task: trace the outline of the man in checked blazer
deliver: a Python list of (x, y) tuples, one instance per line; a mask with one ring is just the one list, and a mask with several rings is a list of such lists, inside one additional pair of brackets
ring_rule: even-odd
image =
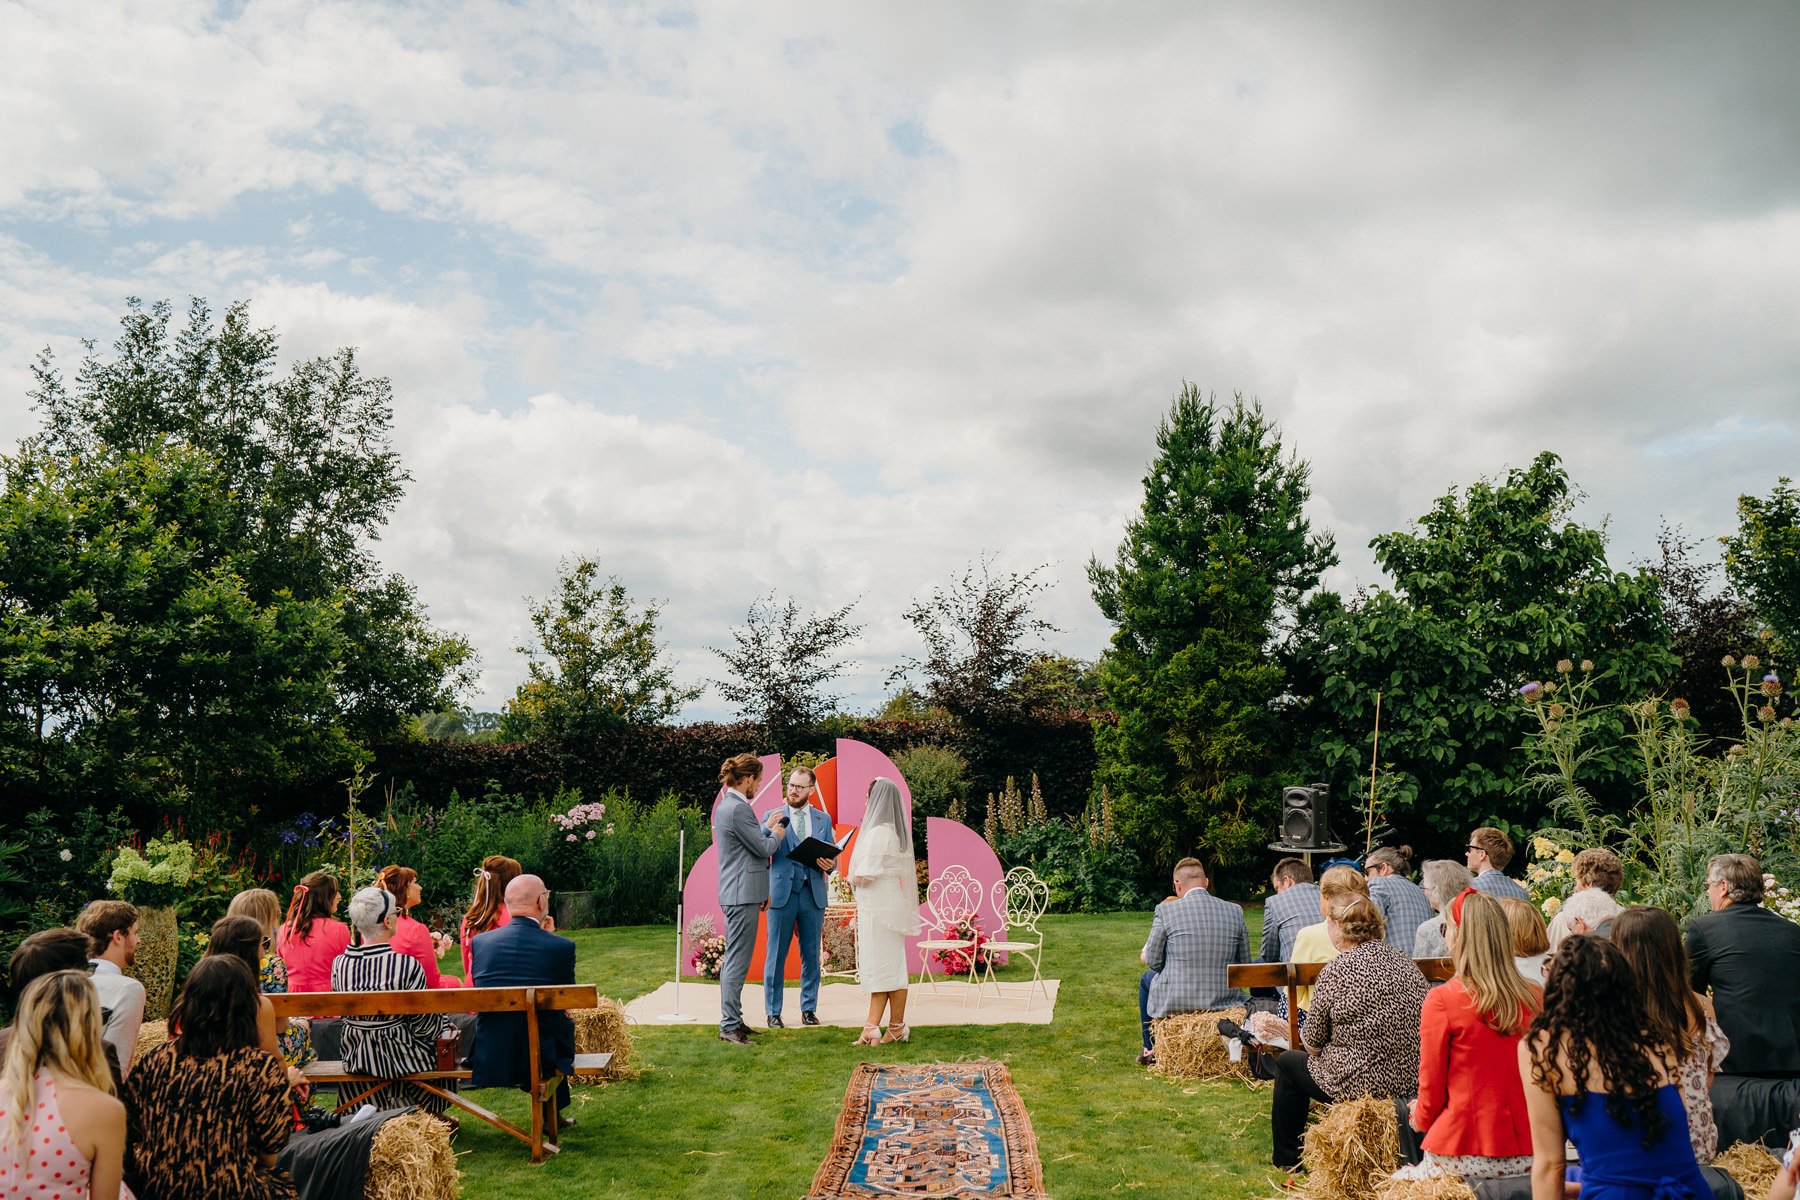
[(1213, 897), (1207, 892), (1208, 878), (1200, 861), (1188, 857), (1177, 864), (1173, 878), (1175, 897), (1158, 905), (1141, 957), (1148, 969), (1140, 980), (1140, 1015), (1144, 1051), (1137, 1060), (1144, 1066), (1155, 1062), (1149, 1025), (1152, 1019), (1186, 1012), (1220, 1010), (1245, 1003), (1245, 993), (1226, 985), (1228, 964), (1251, 961), (1247, 928), (1242, 910), (1236, 905)]

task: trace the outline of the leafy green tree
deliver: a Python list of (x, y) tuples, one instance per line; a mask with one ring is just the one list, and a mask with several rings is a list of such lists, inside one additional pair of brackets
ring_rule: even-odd
[(1746, 495), (1738, 501), (1739, 528), (1737, 534), (1723, 538), (1726, 572), (1733, 584), (1748, 597), (1774, 633), (1783, 657), (1790, 663), (1800, 658), (1800, 492), (1785, 475), (1767, 499)]
[(1729, 586), (1717, 586), (1714, 579), (1720, 564), (1695, 559), (1697, 542), (1666, 526), (1659, 531), (1657, 556), (1643, 566), (1657, 581), (1665, 617), (1671, 630), (1671, 648), (1681, 663), (1667, 681), (1668, 696), (1685, 700), (1699, 733), (1706, 738), (1736, 737), (1742, 734), (1742, 715), (1731, 688), (1722, 683), (1721, 660), (1760, 647), (1763, 640), (1755, 607)]
[(1043, 565), (1025, 573), (993, 574), (991, 557), (983, 557), (945, 587), (935, 588), (929, 599), (914, 602), (903, 614), (927, 644), (925, 657), (906, 660), (890, 674), (889, 683), (900, 681), (916, 671), (923, 676), (923, 695), (929, 706), (946, 710), (956, 721), (977, 727), (1016, 720), (1025, 712), (1017, 686), (1036, 656), (1026, 642), (1057, 628), (1033, 612), (1034, 599), (1050, 585), (1038, 578)]
[(657, 631), (658, 604), (636, 610), (624, 585), (615, 577), (601, 578), (599, 561), (583, 557), (559, 566), (557, 594), (530, 605), (530, 619), (539, 644), (517, 648), (528, 657), (528, 677), (507, 706), (499, 727), (502, 740), (548, 740), (576, 746), (585, 745), (622, 726), (653, 724), (672, 718), (704, 689), (677, 685), (672, 664), (665, 662)]
[(332, 605), (342, 649), (332, 681), (329, 717), (360, 741), (397, 736), (414, 714), (450, 707), (472, 681), (473, 652), (465, 640), (432, 627), (409, 581), (384, 572), (372, 551), (409, 478), (389, 442), (393, 394), (387, 380), (365, 376), (350, 348), (278, 371), (278, 341), (273, 330), (254, 328), (245, 303), (232, 305), (217, 325), (204, 302), (193, 300), (184, 329), (170, 334), (171, 306), (131, 299), (110, 357), (100, 355), (91, 341), (72, 385), (46, 350), (36, 365), (33, 398), (44, 422), (33, 446), (49, 457), (82, 467), (187, 446), (204, 457), (226, 498), (209, 530), (249, 601), (268, 606), (284, 595)]
[(223, 471), (203, 451), (178, 444), (76, 460), (30, 445), (0, 462), (0, 751), (5, 789), (20, 806), (104, 798), (227, 823), (260, 786), (343, 760), (354, 753), (341, 725), (336, 680), (347, 647), (335, 596), (257, 595), (232, 554), (236, 498)]
[(723, 697), (738, 708), (742, 718), (781, 733), (814, 725), (832, 712), (841, 697), (827, 693), (824, 687), (853, 664), (837, 658), (838, 651), (864, 628), (848, 620), (853, 604), (831, 612), (803, 615), (793, 598), (777, 608), (772, 595), (752, 602), (744, 627), (730, 630), (735, 647), (713, 650), (731, 670), (714, 684)]
[[(1553, 686), (1582, 662), (1594, 680), (1590, 701), (1614, 724), (1624, 721), (1618, 705), (1658, 689), (1677, 667), (1655, 577), (1644, 571), (1616, 572), (1607, 563), (1604, 534), (1570, 520), (1572, 486), (1557, 456), (1545, 451), (1527, 468), (1444, 495), (1411, 531), (1381, 535), (1370, 543), (1393, 588), (1367, 592), (1327, 620), (1299, 660), (1309, 666), (1316, 761), (1338, 797), (1359, 795), (1370, 766), (1376, 697), (1381, 696), (1377, 799), (1387, 821), (1418, 835), (1448, 839), (1482, 823), (1504, 824), (1520, 832), (1537, 827), (1549, 799), (1528, 786), (1526, 756), (1518, 752), (1529, 730), (1519, 688), (1537, 680)], [(1622, 736), (1611, 736), (1588, 766), (1590, 789), (1601, 804), (1619, 808), (1627, 801), (1633, 763)]]
[(1145, 477), (1143, 509), (1129, 524), (1113, 565), (1092, 561), (1088, 571), (1096, 603), (1117, 629), (1097, 671), (1119, 720), (1095, 726), (1096, 786), (1109, 789), (1120, 830), (1135, 843), (1149, 848), (1157, 868), (1195, 851), (1232, 859), (1261, 842), (1278, 790), (1270, 780), (1279, 762), (1282, 739), (1276, 703), (1288, 684), (1275, 647), (1336, 555), (1329, 535), (1313, 533), (1303, 510), (1309, 495), (1306, 465), (1283, 456), (1278, 432), (1257, 404), (1236, 396), (1226, 409), (1185, 383), (1157, 431), (1158, 454)]

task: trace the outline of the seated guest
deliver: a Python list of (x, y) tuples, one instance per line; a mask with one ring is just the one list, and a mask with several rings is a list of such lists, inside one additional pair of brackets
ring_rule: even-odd
[[(343, 1019), (342, 1052), (347, 1071), (396, 1081), (375, 1092), (368, 1101), (380, 1109), (413, 1105), (441, 1117), (448, 1102), (442, 1097), (399, 1079), (404, 1076), (437, 1069), (436, 1045), (447, 1024), (440, 1014), (418, 1014), (407, 1016), (348, 1016)], [(424, 973), (416, 961), (395, 951), (390, 944), (400, 909), (390, 892), (372, 887), (359, 890), (351, 899), (348, 912), (362, 942), (339, 955), (332, 968), (331, 990), (343, 992), (421, 990), (426, 987)]]
[(523, 872), (519, 861), (500, 855), (491, 855), (474, 872), (473, 899), (460, 924), (459, 935), (465, 980), (472, 980), (472, 941), (474, 937), (504, 925), (509, 919), (504, 899), (507, 886)]
[(1310, 866), (1299, 858), (1285, 857), (1276, 864), (1271, 874), (1271, 884), (1275, 894), (1265, 901), (1261, 937), (1260, 962), (1288, 962), (1295, 939), (1301, 929), (1316, 922), (1320, 908), (1320, 897)]
[(134, 906), (118, 900), (96, 900), (87, 905), (78, 918), (76, 927), (89, 937), (92, 975), (104, 1016), (106, 1040), (116, 1052), (122, 1073), (129, 1073), (145, 1008), (146, 993), (141, 981), (124, 974), (134, 963), (139, 944), (138, 911)]
[(335, 877), (322, 872), (312, 872), (296, 885), (287, 913), (287, 919), (277, 934), (276, 951), (284, 960), (287, 969), (289, 990), (293, 992), (329, 991), (333, 962), (351, 942), (349, 927), (332, 917), (339, 905), (339, 889)]
[(1225, 1009), (1245, 1002), (1245, 993), (1226, 984), (1228, 964), (1250, 961), (1247, 927), (1241, 907), (1209, 895), (1207, 874), (1198, 859), (1181, 860), (1173, 874), (1175, 898), (1158, 905), (1140, 958), (1147, 968), (1140, 980), (1140, 1022), (1143, 1046), (1138, 1062), (1147, 1066), (1154, 1062), (1150, 1020), (1187, 1012)]
[[(549, 893), (539, 876), (519, 875), (507, 885), (505, 899), (509, 923), (472, 939), (472, 987), (510, 987), (575, 983), (575, 943), (553, 933), (554, 923), (548, 913)], [(479, 1013), (474, 1049), (470, 1064), (472, 1087), (529, 1085), (528, 1025), (524, 1013)], [(544, 1011), (538, 1016), (540, 1061), (545, 1071), (556, 1070), (566, 1077), (573, 1069), (575, 1042), (573, 1018), (565, 1011)], [(559, 1083), (557, 1099), (559, 1114), (570, 1103), (566, 1078)], [(571, 1118), (559, 1118), (559, 1125), (574, 1124)]]
[(440, 974), (438, 963), (439, 946), (436, 935), (427, 926), (410, 915), (410, 910), (422, 900), (422, 894), (415, 870), (392, 864), (382, 869), (374, 885), (387, 891), (395, 898), (399, 916), (392, 944), (395, 951), (419, 962), (425, 976), (427, 988), (453, 988), (463, 986), (463, 980), (455, 976)]
[(1640, 988), (1618, 947), (1594, 936), (1572, 936), (1559, 947), (1547, 973), (1543, 1006), (1519, 1050), (1533, 1145), (1532, 1196), (1540, 1198), (1565, 1196), (1566, 1140), (1574, 1143), (1580, 1158), (1580, 1195), (1616, 1200), (1704, 1200), (1713, 1193), (1695, 1161), (1672, 1063), (1676, 1048), (1644, 1036), (1650, 1025)]
[[(1353, 897), (1369, 897), (1367, 877), (1353, 867), (1339, 866), (1327, 869), (1319, 880), (1321, 920), (1302, 929), (1295, 938), (1290, 962), (1330, 962), (1340, 953), (1329, 931), (1328, 914), (1333, 905)], [(1246, 1026), (1253, 1038), (1267, 1046), (1288, 1048), (1288, 1017), (1285, 993), (1275, 1012), (1260, 1012), (1249, 1015)], [(1311, 1001), (1312, 987), (1301, 987), (1294, 990), (1302, 1021)]]
[(1541, 993), (1520, 976), (1513, 964), (1513, 938), (1504, 913), (1493, 899), (1470, 889), (1449, 904), (1448, 932), (1455, 977), (1426, 996), (1420, 1019), (1420, 1059), (1417, 1097), (1411, 1112), (1412, 1127), (1423, 1134), (1424, 1161), (1396, 1172), (1396, 1178), (1417, 1180), (1439, 1176), (1457, 1176), (1467, 1182), (1529, 1172), (1532, 1147), (1518, 1062), (1519, 1043), (1541, 1003)]
[[(1271, 1112), (1273, 1164), (1288, 1169), (1300, 1162), (1302, 1137), (1311, 1100), (1330, 1102), (1364, 1096), (1388, 1098), (1411, 1094), (1418, 1081), (1420, 1012), (1429, 985), (1411, 959), (1383, 941), (1382, 916), (1367, 896), (1357, 892), (1328, 902), (1326, 928), (1340, 955), (1321, 970), (1301, 1033), (1304, 1049), (1287, 1049), (1277, 1060)], [(1334, 867), (1321, 882), (1324, 891), (1334, 871)]]
[[(1571, 873), (1574, 885), (1573, 890), (1549, 922), (1549, 940), (1553, 951), (1565, 937), (1574, 932), (1607, 934), (1604, 929), (1597, 929), (1591, 920), (1587, 920), (1588, 928), (1577, 930), (1570, 925), (1573, 915), (1567, 911), (1568, 904), (1577, 897), (1584, 897), (1584, 907), (1598, 898), (1586, 894), (1596, 892), (1609, 898), (1615, 897), (1622, 883), (1622, 864), (1614, 853), (1603, 848), (1588, 848), (1576, 854), (1571, 863)], [(1607, 919), (1622, 911), (1615, 900)], [(1593, 908), (1585, 907), (1577, 911), (1593, 912)]]
[(203, 958), (191, 971), (170, 1015), (171, 1040), (147, 1051), (135, 1066), (123, 1094), (128, 1118), (126, 1179), (139, 1200), (288, 1200), (296, 1195), (293, 1180), (274, 1162), (290, 1136), (292, 1102), (283, 1063), (258, 1045), (256, 980), (250, 969), (235, 956), (216, 955)]
[(1541, 987), (1544, 981), (1544, 974), (1549, 955), (1548, 937), (1544, 919), (1535, 906), (1528, 901), (1508, 897), (1500, 900), (1501, 907), (1506, 917), (1512, 935), (1516, 968), (1527, 981)]
[(1566, 937), (1580, 934), (1609, 935), (1612, 922), (1623, 910), (1611, 893), (1599, 888), (1589, 888), (1576, 891), (1564, 901), (1549, 924), (1548, 933), (1550, 948), (1553, 952)]
[(1448, 953), (1445, 925), (1447, 917), (1445, 910), (1452, 898), (1472, 886), (1474, 877), (1465, 867), (1450, 860), (1427, 860), (1421, 868), (1421, 888), (1431, 906), (1439, 915), (1422, 923), (1416, 932), (1412, 952), (1414, 959), (1447, 957)]
[[(261, 927), (252, 917), (226, 916), (215, 923), (209, 941), (206, 956), (221, 955), (236, 957), (254, 973), (260, 973), (261, 958), (264, 947)], [(265, 1050), (278, 1057), (282, 1055), (273, 1005), (259, 989), (257, 998), (258, 1014), (258, 1044)], [(297, 1097), (304, 1100), (311, 1088), (303, 1072), (283, 1060), (288, 1080)]]
[(1381, 847), (1368, 854), (1363, 865), (1371, 898), (1383, 915), (1385, 924), (1384, 939), (1397, 949), (1410, 955), (1418, 928), (1433, 917), (1433, 907), (1422, 889), (1408, 877), (1411, 868), (1410, 847), (1395, 848)]
[(1642, 991), (1650, 1041), (1676, 1047), (1678, 1082), (1696, 1160), (1703, 1165), (1711, 1163), (1719, 1146), (1710, 1092), (1714, 1076), (1731, 1046), (1715, 1018), (1711, 1001), (1692, 990), (1689, 964), (1680, 931), (1672, 915), (1658, 908), (1639, 906), (1623, 910), (1614, 922), (1611, 940), (1619, 949)]
[(96, 1196), (133, 1200), (122, 1182), (126, 1131), (125, 1107), (114, 1097), (114, 1083), (106, 1061), (99, 1002), (95, 987), (83, 971), (54, 971), (36, 978), (21, 993), (12, 1035), (0, 1065), (0, 1192), (45, 1200), (90, 1200)]
[[(53, 928), (29, 935), (16, 947), (9, 959), (8, 974), (16, 997), (35, 980), (56, 971), (71, 971), (88, 977), (91, 939), (79, 930), (71, 928)], [(115, 1047), (103, 1039), (102, 1048), (116, 1093), (122, 1082), (122, 1072)], [(0, 1059), (3, 1059), (13, 1033), (13, 1026), (0, 1028)]]
[[(265, 996), (285, 994), (289, 991), (288, 975), (285, 960), (273, 950), (281, 916), (278, 897), (268, 889), (250, 889), (235, 894), (227, 909), (227, 916), (246, 916), (256, 921), (263, 932), (258, 967), (259, 988)], [(309, 1023), (302, 1019), (292, 1019), (278, 1030), (278, 1043), (282, 1057), (290, 1067), (303, 1067), (315, 1058), (309, 1033)]]
[(1494, 897), (1529, 900), (1529, 895), (1521, 885), (1504, 874), (1505, 868), (1513, 858), (1514, 846), (1509, 836), (1498, 828), (1480, 827), (1471, 833), (1466, 851), (1467, 867), (1474, 876), (1473, 885), (1476, 889)]

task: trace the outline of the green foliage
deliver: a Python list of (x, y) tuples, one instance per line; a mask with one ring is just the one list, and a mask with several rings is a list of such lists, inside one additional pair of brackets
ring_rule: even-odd
[(542, 871), (548, 862), (551, 831), (549, 803), (507, 794), (494, 785), (480, 797), (465, 798), (454, 791), (442, 809), (429, 808), (407, 797), (398, 798), (389, 815), (390, 842), (410, 857), (402, 863), (418, 872), (424, 902), (428, 907), (467, 906), (473, 891), (473, 876), (484, 857), (497, 854), (517, 859), (529, 871)]
[[(1759, 858), (1765, 871), (1784, 881), (1800, 880), (1800, 731), (1793, 702), (1754, 654), (1725, 659), (1728, 687), (1741, 716), (1739, 738), (1712, 744), (1698, 732), (1686, 701), (1653, 698), (1615, 706), (1597, 698), (1584, 673), (1560, 685), (1554, 681), (1527, 688), (1523, 705), (1535, 727), (1525, 747), (1533, 765), (1533, 780), (1553, 796), (1552, 811), (1560, 825), (1543, 830), (1543, 835), (1566, 845), (1612, 845), (1626, 866), (1623, 894), (1636, 902), (1661, 907), (1678, 914), (1704, 911), (1707, 862), (1718, 854), (1749, 853)], [(1616, 739), (1636, 763), (1637, 797), (1629, 812), (1622, 816), (1595, 803), (1586, 779), (1606, 757), (1604, 749)], [(1630, 723), (1624, 735), (1605, 717), (1617, 714)]]
[[(602, 925), (665, 924), (673, 922), (677, 896), (676, 881), (677, 822), (682, 809), (676, 796), (666, 793), (653, 804), (638, 803), (627, 794), (609, 793), (605, 799), (612, 832), (594, 843), (600, 848), (584, 886), (592, 893), (597, 920)], [(710, 843), (710, 825), (701, 814), (689, 809), (687, 813), (686, 871)]]
[(913, 833), (915, 846), (925, 846), (925, 820), (930, 817), (948, 817), (953, 804), (968, 797), (968, 759), (954, 748), (920, 744), (891, 755), (891, 760), (906, 781), (912, 800)]
[(352, 351), (305, 362), (278, 376), (276, 336), (253, 328), (241, 303), (216, 326), (202, 301), (193, 302), (185, 329), (171, 336), (169, 305), (132, 302), (109, 356), (90, 344), (72, 384), (46, 352), (36, 366), (33, 398), (43, 418), (42, 430), (0, 466), (0, 765), (8, 785), (36, 799), (115, 795), (139, 811), (175, 812), (214, 829), (236, 820), (259, 791), (354, 757), (353, 741), (399, 734), (411, 713), (445, 707), (469, 680), (469, 646), (430, 627), (407, 581), (383, 574), (371, 550), (407, 479), (388, 443), (392, 399), (387, 381), (362, 377)]
[(69, 813), (47, 808), (28, 813), (20, 823), (19, 834), (26, 850), (17, 864), (25, 882), (21, 894), (28, 899), (31, 911), (30, 922), (34, 929), (69, 924), (88, 901), (105, 895), (116, 849), (132, 841), (135, 833), (123, 812), (118, 807), (104, 811), (90, 805)]
[(1800, 660), (1800, 492), (1785, 475), (1767, 499), (1745, 495), (1738, 501), (1739, 531), (1734, 535), (1723, 538), (1726, 572), (1733, 583), (1748, 597), (1779, 640), (1780, 648), (1787, 661)]
[(221, 832), (214, 831), (194, 843), (194, 864), (190, 881), (176, 905), (178, 915), (182, 921), (208, 933), (213, 923), (224, 916), (233, 896), (244, 890), (269, 886), (271, 881), (252, 853)]
[(903, 615), (926, 643), (926, 655), (906, 660), (890, 674), (890, 683), (917, 672), (923, 675), (923, 694), (930, 707), (943, 710), (954, 720), (977, 728), (1018, 720), (1026, 711), (1017, 687), (1036, 655), (1025, 643), (1057, 628), (1032, 612), (1036, 597), (1050, 585), (1037, 578), (1044, 566), (1025, 573), (992, 574), (992, 556), (984, 556), (947, 585), (933, 589), (930, 599), (914, 602)]
[(152, 838), (141, 852), (129, 845), (120, 847), (113, 861), (106, 888), (113, 896), (139, 907), (173, 907), (184, 897), (195, 869), (195, 850), (188, 840), (169, 837)]
[(1729, 691), (1718, 684), (1718, 664), (1725, 655), (1741, 652), (1746, 646), (1767, 645), (1773, 634), (1759, 619), (1755, 607), (1728, 586), (1716, 586), (1713, 579), (1721, 564), (1696, 560), (1697, 543), (1665, 525), (1659, 532), (1657, 557), (1646, 564), (1646, 570), (1657, 579), (1664, 614), (1671, 632), (1671, 649), (1681, 662), (1667, 682), (1667, 695), (1687, 700), (1697, 729), (1706, 737), (1735, 737), (1741, 729), (1741, 715)]
[(530, 605), (530, 617), (539, 645), (518, 647), (528, 658), (528, 678), (507, 706), (499, 733), (503, 740), (545, 739), (569, 745), (583, 745), (623, 725), (651, 724), (667, 720), (704, 689), (678, 686), (657, 635), (658, 604), (635, 609), (623, 584), (614, 576), (601, 581), (598, 561), (584, 557), (559, 567), (557, 596)]
[(832, 612), (812, 614), (803, 618), (797, 602), (791, 598), (779, 609), (772, 594), (751, 604), (744, 627), (730, 630), (736, 647), (715, 652), (731, 670), (714, 684), (724, 699), (737, 707), (743, 719), (780, 733), (814, 725), (834, 709), (840, 698), (825, 692), (823, 687), (853, 664), (835, 658), (838, 651), (864, 628), (849, 621), (852, 604)]
[(1028, 825), (1013, 834), (1002, 836), (997, 852), (1004, 866), (1029, 865), (1050, 888), (1051, 912), (1097, 912), (1140, 909), (1151, 902), (1137, 881), (1144, 875), (1144, 866), (1135, 853), (1116, 839), (1093, 840), (1074, 818), (1053, 818), (1042, 823)]
[(1157, 432), (1158, 455), (1144, 478), (1144, 502), (1111, 566), (1094, 559), (1088, 568), (1095, 600), (1116, 630), (1097, 674), (1118, 716), (1117, 725), (1096, 724), (1097, 782), (1113, 796), (1122, 830), (1137, 844), (1153, 848), (1158, 869), (1196, 851), (1213, 860), (1239, 858), (1264, 840), (1278, 792), (1269, 782), (1280, 766), (1277, 700), (1287, 689), (1287, 675), (1273, 650), (1284, 626), (1296, 620), (1323, 570), (1336, 561), (1330, 537), (1313, 533), (1303, 511), (1309, 495), (1306, 466), (1282, 455), (1279, 434), (1257, 405), (1236, 396), (1227, 410), (1185, 383)]
[(1659, 687), (1676, 665), (1654, 578), (1643, 572), (1613, 572), (1606, 562), (1604, 534), (1570, 521), (1571, 485), (1556, 456), (1544, 452), (1528, 468), (1443, 496), (1412, 531), (1382, 535), (1371, 542), (1378, 561), (1394, 582), (1329, 615), (1298, 658), (1310, 671), (1304, 689), (1313, 696), (1313, 751), (1323, 777), (1344, 795), (1368, 772), (1376, 695), (1382, 695), (1379, 788), (1387, 816), (1396, 825), (1454, 836), (1483, 823), (1524, 830), (1540, 822), (1544, 806), (1526, 785), (1529, 763), (1516, 751), (1526, 737), (1529, 716), (1517, 692), (1546, 663), (1566, 658), (1592, 660), (1594, 718), (1614, 735), (1594, 744), (1584, 783), (1603, 805), (1620, 810), (1630, 797), (1633, 757), (1622, 741), (1624, 714), (1615, 705)]

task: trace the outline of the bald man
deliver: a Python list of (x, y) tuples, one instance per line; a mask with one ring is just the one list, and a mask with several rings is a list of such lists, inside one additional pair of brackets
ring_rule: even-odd
[[(556, 934), (548, 911), (550, 893), (539, 876), (526, 874), (510, 881), (503, 897), (511, 918), (507, 924), (476, 936), (471, 943), (471, 985), (477, 987), (516, 987), (575, 983), (575, 944)], [(477, 1015), (474, 1051), (470, 1059), (471, 1087), (529, 1085), (528, 1024), (524, 1013), (484, 1013)], [(539, 1012), (541, 1062), (567, 1075), (572, 1071), (575, 1048), (574, 1025), (570, 1013), (560, 1011)], [(566, 1077), (558, 1087), (559, 1128), (574, 1124), (572, 1119), (560, 1115), (570, 1102)]]

